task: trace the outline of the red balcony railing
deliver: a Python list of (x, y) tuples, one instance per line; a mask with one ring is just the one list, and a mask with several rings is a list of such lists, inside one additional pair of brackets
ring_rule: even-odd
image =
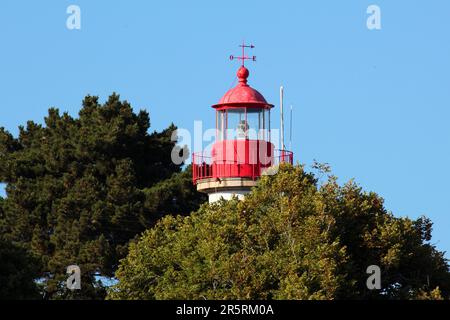
[(270, 167), (282, 163), (288, 163), (293, 164), (293, 152), (286, 150), (274, 150), (274, 157), (267, 157), (265, 164), (260, 161), (256, 163), (251, 163), (248, 161), (241, 161), (233, 159), (228, 159), (224, 160), (218, 159), (214, 159), (210, 156), (206, 156), (201, 152), (193, 153), (192, 164), (193, 183), (196, 184), (198, 180), (214, 178), (212, 179), (221, 178), (250, 178), (254, 180), (260, 177), (263, 172)]

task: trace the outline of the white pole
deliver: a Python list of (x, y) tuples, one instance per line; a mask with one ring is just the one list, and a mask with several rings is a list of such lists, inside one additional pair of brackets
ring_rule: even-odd
[(281, 124), (280, 131), (281, 149), (283, 150), (285, 149), (284, 140), (284, 125), (283, 106), (283, 97), (284, 89), (282, 85), (280, 88), (280, 118)]
[(292, 151), (292, 117), (293, 111), (293, 107), (291, 104), (290, 109), (290, 128), (289, 145), (289, 150)]

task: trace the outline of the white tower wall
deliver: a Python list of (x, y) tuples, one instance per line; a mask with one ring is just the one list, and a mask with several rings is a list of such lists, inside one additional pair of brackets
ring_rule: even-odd
[(239, 200), (243, 200), (245, 195), (249, 193), (250, 191), (251, 190), (236, 189), (234, 190), (221, 191), (210, 193), (208, 194), (209, 202), (209, 203), (213, 203), (220, 200), (222, 198), (225, 200), (231, 200), (236, 195)]

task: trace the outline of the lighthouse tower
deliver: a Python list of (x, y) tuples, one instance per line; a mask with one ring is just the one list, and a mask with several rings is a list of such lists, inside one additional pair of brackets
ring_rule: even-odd
[(243, 62), (237, 72), (238, 84), (224, 95), (217, 104), (211, 106), (215, 109), (216, 129), (216, 138), (209, 155), (205, 152), (193, 153), (193, 182), (196, 186), (197, 190), (208, 194), (210, 203), (217, 201), (222, 198), (228, 200), (235, 196), (241, 199), (250, 191), (262, 174), (271, 172), (270, 168), (277, 165), (281, 162), (293, 163), (293, 152), (285, 150), (277, 150), (271, 141), (270, 118), (270, 111), (274, 106), (268, 103), (260, 93), (248, 85), (249, 70), (244, 66), (245, 60), (255, 60), (255, 56), (249, 57), (245, 55), (245, 48), (253, 48), (253, 45), (246, 45), (242, 43), (242, 57), (235, 57)]

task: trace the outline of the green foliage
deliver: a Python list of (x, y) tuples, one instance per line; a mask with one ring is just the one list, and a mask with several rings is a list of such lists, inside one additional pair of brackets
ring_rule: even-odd
[[(450, 276), (448, 264), (442, 253), (429, 243), (431, 236), (431, 222), (425, 218), (414, 220), (395, 217), (384, 208), (382, 199), (373, 192), (366, 193), (352, 181), (340, 187), (332, 175), (320, 186), (314, 175), (305, 172), (301, 166), (283, 165), (275, 176), (264, 176), (244, 201), (233, 200), (204, 205), (189, 217), (166, 216), (153, 228), (145, 232), (139, 241), (131, 244), (128, 256), (122, 260), (116, 275), (120, 282), (108, 291), (108, 299), (418, 299), (448, 297), (450, 292)], [(381, 267), (382, 290), (368, 290), (366, 268), (373, 263)]]
[[(102, 298), (106, 292), (94, 279), (95, 275), (112, 276), (120, 259), (126, 255), (129, 241), (154, 224), (161, 215), (161, 209), (169, 199), (177, 198), (176, 205), (163, 213), (187, 213), (198, 208), (204, 197), (195, 191), (187, 174), (171, 161), (171, 152), (175, 142), (171, 141), (171, 135), (176, 128), (173, 124), (161, 132), (148, 133), (150, 125), (148, 113), (144, 111), (135, 114), (128, 102), (120, 100), (118, 95), (112, 94), (104, 104), (100, 104), (97, 97), (87, 96), (79, 113), (79, 118), (73, 118), (66, 113), (61, 115), (57, 109), (50, 109), (44, 126), (28, 120), (26, 127), (20, 127), (20, 135), (16, 138), (0, 127), (0, 182), (6, 182), (7, 197), (0, 206), (0, 232), (7, 240), (18, 244), (40, 259), (40, 275), (43, 279), (47, 298)], [(72, 264), (79, 265), (82, 271), (82, 293), (72, 293), (65, 288), (66, 268)], [(154, 196), (163, 191), (164, 197)], [(172, 191), (174, 184), (180, 185)]]
[(34, 299), (39, 299), (39, 289), (35, 281), (39, 274), (39, 267), (37, 259), (29, 254), (25, 249), (6, 240), (0, 237), (0, 300)]
[(183, 171), (178, 173), (174, 173), (169, 179), (163, 180), (150, 188), (145, 189), (144, 192), (146, 196), (146, 207), (156, 214), (158, 213), (163, 216), (169, 213), (174, 214), (185, 215), (198, 209), (200, 203), (206, 202), (208, 198), (207, 198), (206, 194), (198, 193), (192, 185), (192, 173), (191, 164)]

